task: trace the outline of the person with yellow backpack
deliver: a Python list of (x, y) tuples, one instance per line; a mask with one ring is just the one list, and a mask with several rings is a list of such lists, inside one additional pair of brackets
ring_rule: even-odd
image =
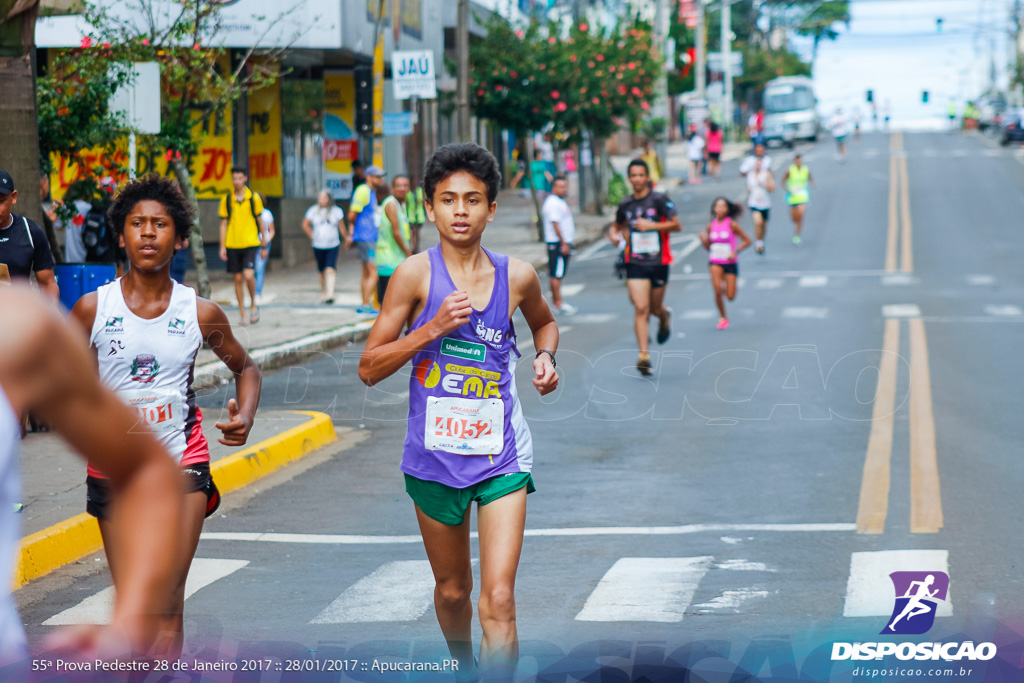
[(802, 163), (802, 155), (798, 153), (783, 177), (783, 183), (787, 193), (787, 201), (790, 207), (791, 218), (794, 224), (793, 244), (797, 245), (801, 244), (801, 234), (806, 206), (809, 202), (809, 187), (815, 183), (808, 167)]

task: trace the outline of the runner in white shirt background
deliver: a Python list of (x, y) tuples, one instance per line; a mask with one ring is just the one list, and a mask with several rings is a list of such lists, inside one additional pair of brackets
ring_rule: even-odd
[(695, 129), (690, 132), (686, 142), (687, 150), (687, 155), (690, 163), (689, 180), (689, 184), (700, 184), (702, 179), (700, 166), (704, 159), (705, 138)]
[(845, 143), (848, 132), (848, 126), (846, 118), (841, 108), (837, 108), (834, 113), (829, 122), (829, 128), (836, 142), (838, 151), (838, 158), (841, 162), (845, 162), (846, 158), (846, 148)]
[(552, 301), (555, 311), (569, 315), (577, 313), (577, 308), (563, 301), (561, 294), (561, 286), (569, 261), (573, 245), (575, 229), (574, 220), (571, 210), (565, 199), (568, 195), (568, 182), (565, 176), (559, 175), (553, 179), (552, 192), (545, 200), (541, 210), (545, 237), (548, 251), (548, 261)]
[(746, 178), (748, 194), (747, 204), (751, 211), (756, 239), (755, 250), (757, 254), (763, 255), (765, 247), (764, 241), (770, 213), (771, 203), (770, 193), (775, 189), (774, 177), (771, 173), (772, 161), (770, 157), (765, 156), (765, 148), (762, 143), (755, 146), (753, 155), (744, 160), (739, 169), (740, 173)]

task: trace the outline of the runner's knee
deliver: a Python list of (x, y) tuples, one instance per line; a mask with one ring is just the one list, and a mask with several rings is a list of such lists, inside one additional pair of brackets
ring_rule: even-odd
[(504, 585), (492, 587), (481, 592), (478, 608), (481, 620), (504, 622), (514, 622), (516, 618), (514, 592), (511, 586)]
[(440, 604), (450, 607), (457, 607), (463, 604), (469, 600), (471, 595), (473, 585), (471, 576), (466, 578), (445, 580), (437, 582), (435, 592), (436, 599)]

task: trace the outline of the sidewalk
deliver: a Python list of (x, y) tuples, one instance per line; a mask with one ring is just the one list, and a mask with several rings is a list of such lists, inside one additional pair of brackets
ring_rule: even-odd
[[(225, 272), (211, 272), (212, 298), (224, 307), (235, 333), (262, 369), (267, 370), (303, 360), (311, 352), (322, 351), (343, 343), (365, 339), (373, 320), (357, 314), (360, 265), (354, 252), (344, 252), (339, 259), (336, 302), (332, 307), (320, 304), (319, 282), (314, 262), (292, 269), (268, 268), (259, 324), (239, 325), (233, 285)], [(15, 579), (18, 586), (100, 549), (99, 534), (95, 521), (83, 513), (85, 501), (85, 466), (55, 434), (29, 434), (22, 442), (23, 496), (23, 545)], [(222, 493), (230, 492), (338, 438), (327, 415), (280, 411), (259, 412), (246, 449), (225, 448), (216, 442), (220, 432), (214, 426), (223, 416), (212, 413), (204, 414), (204, 432), (211, 447), (211, 467)], [(537, 241), (532, 201), (510, 190), (499, 195), (497, 219), (488, 226), (482, 243), (488, 248), (542, 267), (547, 263), (546, 245)], [(198, 356), (194, 386), (199, 390), (229, 381), (230, 373), (209, 349), (203, 348)], [(610, 220), (605, 216), (576, 215), (577, 247), (581, 248), (601, 238)], [(421, 228), (422, 249), (430, 248), (439, 241), (432, 223)], [(190, 272), (188, 283), (194, 285), (194, 272)]]

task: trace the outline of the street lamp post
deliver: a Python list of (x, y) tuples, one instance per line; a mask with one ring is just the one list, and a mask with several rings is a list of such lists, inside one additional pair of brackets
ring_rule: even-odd
[(723, 67), (723, 121), (727, 131), (733, 118), (733, 104), (731, 54), (731, 8), (732, 0), (722, 0), (721, 31), (721, 48)]

